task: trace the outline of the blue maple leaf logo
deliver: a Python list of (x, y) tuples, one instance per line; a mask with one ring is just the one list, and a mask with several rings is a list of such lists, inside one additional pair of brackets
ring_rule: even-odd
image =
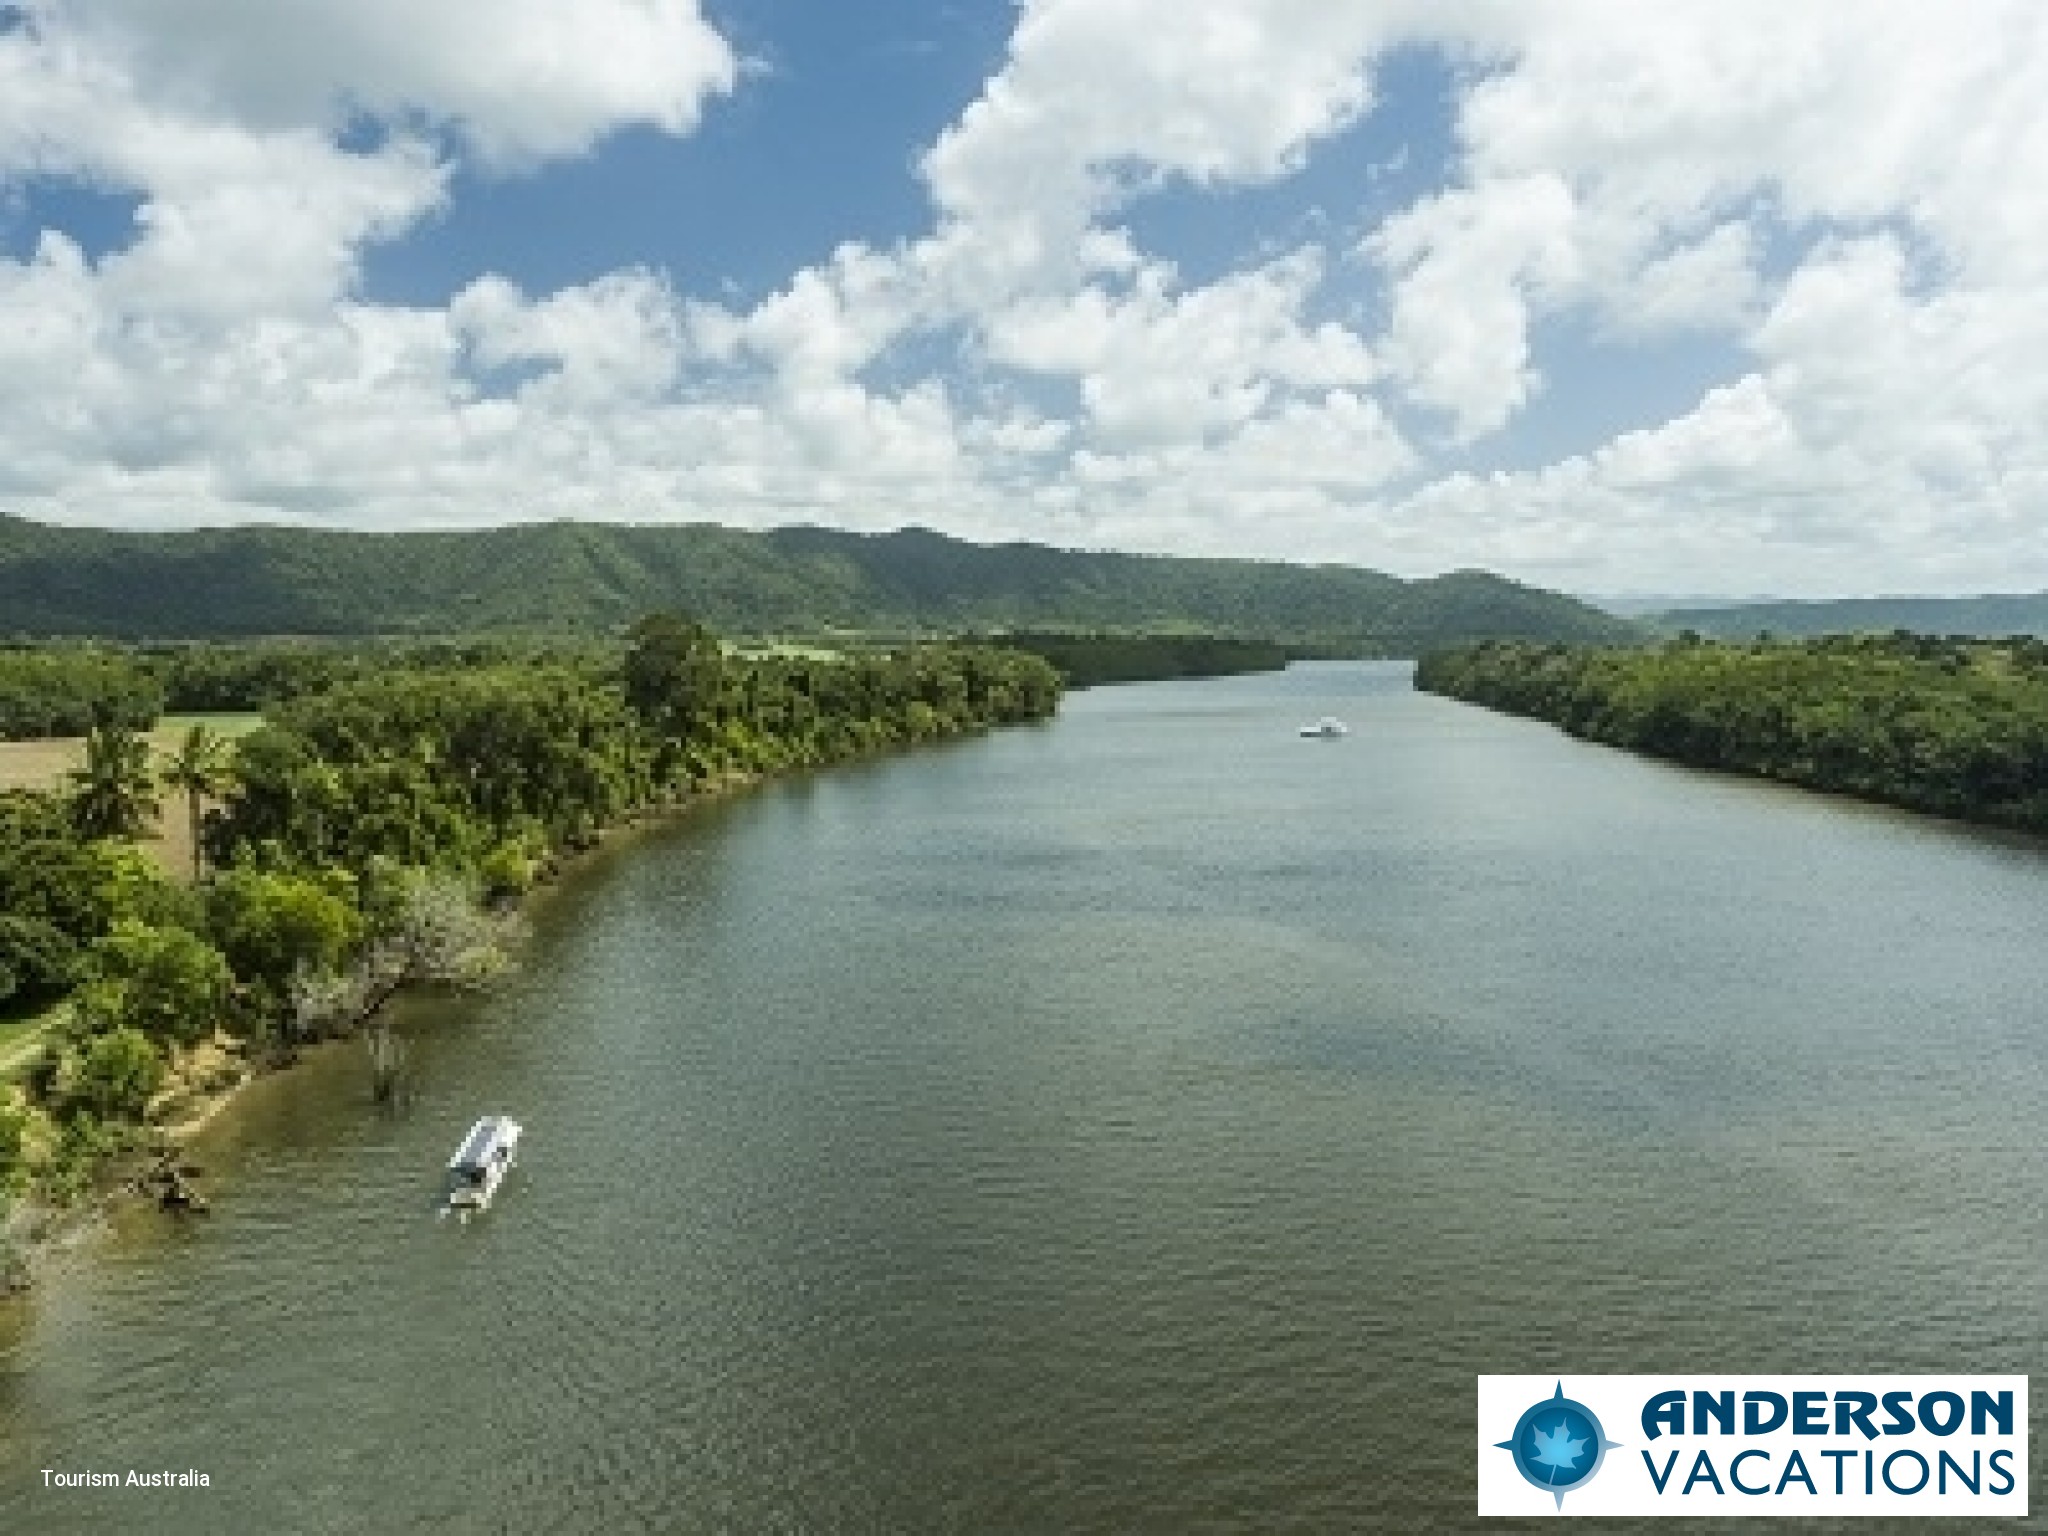
[(1568, 1473), (1581, 1458), (1587, 1443), (1585, 1439), (1572, 1437), (1565, 1421), (1561, 1419), (1553, 1432), (1546, 1434), (1539, 1428), (1532, 1426), (1531, 1435), (1533, 1448), (1531, 1458), (1533, 1463)]
[(1554, 1495), (1560, 1510), (1566, 1494), (1596, 1475), (1606, 1450), (1618, 1448), (1618, 1443), (1607, 1439), (1594, 1413), (1583, 1404), (1565, 1398), (1561, 1379), (1551, 1399), (1536, 1403), (1521, 1416), (1510, 1439), (1496, 1443), (1497, 1448), (1509, 1451), (1522, 1478)]

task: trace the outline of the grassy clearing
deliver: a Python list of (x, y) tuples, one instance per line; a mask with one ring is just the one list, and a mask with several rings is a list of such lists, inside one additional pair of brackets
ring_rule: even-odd
[[(0, 789), (46, 789), (60, 784), (65, 774), (79, 766), (83, 759), (83, 737), (61, 737), (32, 740), (0, 742)], [(157, 752), (168, 752), (182, 734), (192, 726), (202, 724), (229, 738), (244, 736), (261, 724), (262, 716), (254, 713), (164, 715), (147, 737)]]
[[(83, 764), (83, 737), (70, 737), (0, 743), (0, 789), (48, 789), (60, 786), (68, 773)], [(143, 845), (168, 875), (180, 879), (190, 878), (192, 852), (188, 820), (177, 796), (165, 795), (157, 835)], [(165, 715), (148, 735), (151, 746), (160, 755), (172, 750), (178, 738), (194, 725), (202, 724), (229, 738), (244, 736), (261, 724), (261, 716), (253, 713)], [(6, 1025), (0, 1025), (0, 1049), (4, 1049)]]
[(82, 741), (78, 738), (54, 738), (19, 742), (0, 742), (0, 789), (47, 789), (59, 783), (66, 772), (78, 766), (82, 758)]
[(205, 725), (223, 737), (235, 738), (248, 734), (262, 723), (261, 713), (209, 713), (169, 714), (162, 716), (151, 734), (152, 741), (162, 747), (194, 725)]

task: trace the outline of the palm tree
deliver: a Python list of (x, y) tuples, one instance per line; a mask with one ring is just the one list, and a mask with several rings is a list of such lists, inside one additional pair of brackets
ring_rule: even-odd
[(147, 741), (129, 726), (111, 723), (94, 726), (85, 739), (85, 764), (70, 774), (75, 787), (69, 810), (77, 831), (89, 838), (137, 838), (158, 809)]
[(203, 875), (202, 822), (204, 800), (218, 795), (228, 781), (230, 760), (229, 741), (202, 723), (191, 725), (172, 751), (164, 756), (160, 777), (164, 786), (186, 796), (191, 839), (194, 883)]

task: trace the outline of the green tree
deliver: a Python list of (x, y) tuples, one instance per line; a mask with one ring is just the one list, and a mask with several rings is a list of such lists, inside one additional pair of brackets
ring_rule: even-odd
[(238, 977), (264, 986), (279, 998), (296, 970), (332, 971), (358, 940), (361, 922), (353, 906), (322, 881), (303, 874), (242, 868), (228, 870), (217, 878), (208, 896), (209, 925), (215, 941)]
[(125, 1026), (88, 1040), (78, 1054), (63, 1095), (70, 1106), (100, 1117), (138, 1119), (164, 1078), (164, 1059), (156, 1047), (140, 1030)]
[(73, 938), (43, 918), (0, 913), (0, 1007), (31, 1006), (61, 994), (77, 977), (79, 947)]
[(113, 723), (145, 730), (154, 720), (164, 703), (161, 689), (135, 657), (94, 648), (81, 649), (66, 645), (38, 650), (0, 648), (0, 739), (24, 739), (85, 734), (96, 724)]
[(163, 784), (186, 797), (192, 853), (194, 883), (203, 876), (202, 820), (205, 800), (219, 795), (228, 782), (231, 759), (230, 742), (203, 724), (193, 724), (163, 761), (161, 775)]
[(69, 774), (74, 786), (70, 807), (72, 821), (81, 834), (90, 838), (132, 839), (139, 836), (158, 810), (147, 741), (126, 725), (106, 724), (95, 727), (85, 738), (85, 765)]
[(184, 929), (123, 922), (92, 946), (87, 959), (89, 980), (79, 991), (74, 1013), (87, 1032), (104, 1033), (131, 1026), (157, 1043), (191, 1045), (207, 1037), (225, 1020), (234, 978), (225, 957), (212, 944)]
[(157, 873), (142, 850), (133, 845), (86, 837), (73, 822), (68, 799), (55, 793), (0, 792), (0, 1008), (47, 1000), (72, 984), (79, 950), (123, 917), (150, 917), (184, 898)]
[(718, 638), (707, 628), (673, 613), (655, 613), (644, 618), (633, 627), (623, 669), (627, 699), (636, 712), (662, 736), (678, 741), (686, 739), (704, 722), (715, 716), (724, 683), (724, 658)]
[(336, 819), (340, 791), (334, 774), (299, 733), (268, 723), (234, 743), (231, 774), (232, 790), (224, 817), (209, 819), (206, 827), (207, 855), (216, 868), (241, 858), (248, 850), (271, 844), (294, 861), (322, 861), (326, 855), (327, 832)]

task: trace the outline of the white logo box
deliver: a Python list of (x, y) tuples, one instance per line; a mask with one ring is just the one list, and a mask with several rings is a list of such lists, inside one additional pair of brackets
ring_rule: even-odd
[[(1482, 1516), (1777, 1517), (2024, 1517), (2028, 1512), (2028, 1377), (1982, 1376), (1563, 1375), (1480, 1376), (1477, 1380), (1478, 1513)], [(1504, 1448), (1526, 1412), (1561, 1389), (1564, 1397), (1591, 1412), (1610, 1446), (1594, 1475), (1558, 1497), (1524, 1478), (1511, 1451)], [(1643, 1411), (1659, 1394), (1682, 1392), (1683, 1432), (1660, 1422), (1655, 1439), (1645, 1432)], [(1760, 1426), (1777, 1415), (1770, 1394), (1786, 1404), (1785, 1423), (1767, 1433), (1746, 1433), (1745, 1403), (1754, 1393)], [(1732, 1402), (1734, 1433), (1723, 1432), (1719, 1411)], [(2011, 1432), (2003, 1432), (1996, 1405), (2010, 1402)], [(1793, 1433), (1794, 1408), (1807, 1430), (1824, 1424), (1823, 1433)], [(1946, 1434), (1956, 1403), (1963, 1405), (1959, 1424)], [(1812, 1487), (1796, 1476), (1793, 1452)], [(1703, 1453), (1712, 1478), (1699, 1471)]]

